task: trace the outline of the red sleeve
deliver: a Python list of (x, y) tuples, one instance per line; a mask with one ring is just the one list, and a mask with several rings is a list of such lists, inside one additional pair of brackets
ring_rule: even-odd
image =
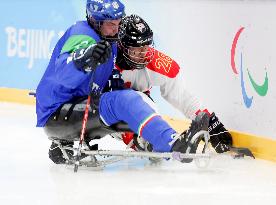
[(173, 60), (173, 59), (166, 55), (162, 53), (157, 50), (155, 50), (153, 59), (147, 66), (147, 68), (151, 70), (166, 76), (170, 78), (174, 78), (179, 72), (180, 67), (179, 66), (176, 61)]

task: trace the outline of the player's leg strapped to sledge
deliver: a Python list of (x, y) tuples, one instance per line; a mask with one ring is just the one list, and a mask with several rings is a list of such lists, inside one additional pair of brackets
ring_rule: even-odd
[[(192, 122), (190, 129), (186, 132), (179, 135), (174, 129), (169, 126), (167, 122), (162, 119), (162, 117), (157, 114), (155, 110), (145, 102), (141, 95), (132, 90), (121, 90), (117, 91), (109, 92), (103, 94), (100, 99), (99, 106), (99, 112), (101, 120), (105, 123), (106, 127), (109, 127), (117, 123), (122, 122), (126, 122), (131, 130), (141, 136), (152, 145), (154, 152), (168, 152), (195, 153), (200, 139), (193, 139), (193, 136), (198, 132), (202, 130), (207, 131), (209, 118), (206, 114), (202, 113)], [(45, 129), (49, 137), (53, 131), (57, 132), (65, 138), (64, 140), (72, 141), (78, 138), (82, 120), (84, 107), (73, 110), (70, 117), (66, 118), (66, 109), (62, 109), (61, 108), (58, 119), (54, 114), (47, 123)], [(99, 119), (95, 119), (95, 115), (90, 115), (87, 124), (87, 135), (93, 133), (96, 127), (103, 126)], [(191, 162), (193, 159), (186, 159), (182, 162)], [(104, 136), (104, 133), (98, 133), (99, 136)], [(65, 117), (68, 121), (64, 121)]]
[[(195, 153), (200, 139), (193, 139), (193, 136), (198, 132), (202, 130), (207, 131), (208, 128), (209, 118), (206, 113), (200, 113), (192, 123), (190, 129), (186, 132), (178, 135), (174, 129), (168, 125), (168, 123), (162, 119), (151, 106), (144, 102), (143, 98), (136, 92), (132, 90), (122, 90), (102, 94), (100, 101), (99, 111), (101, 119), (109, 126), (122, 120), (127, 123), (132, 131), (141, 136), (153, 146), (153, 151), (158, 152), (173, 152), (190, 153)], [(183, 160), (183, 162), (188, 162), (193, 161), (190, 159), (188, 160)]]
[[(51, 146), (49, 150), (49, 157), (54, 163), (59, 164), (64, 164), (66, 161), (63, 152), (66, 151), (67, 155), (73, 159), (73, 150), (64, 150), (60, 149), (60, 146), (73, 147), (74, 142), (79, 140), (80, 131), (82, 123), (85, 107), (87, 100), (87, 96), (85, 97), (77, 98), (71, 101), (66, 103), (59, 108), (56, 112), (51, 115), (44, 128), (44, 132), (45, 131), (49, 139), (53, 141)], [(114, 126), (110, 127), (101, 122), (98, 112), (93, 113), (91, 108), (89, 108), (88, 123), (87, 122), (85, 142), (89, 146), (90, 140), (94, 139), (98, 139), (103, 137), (109, 134), (119, 131), (130, 131), (127, 125), (122, 123), (119, 123)], [(97, 146), (89, 147), (90, 151), (91, 150), (97, 149)]]

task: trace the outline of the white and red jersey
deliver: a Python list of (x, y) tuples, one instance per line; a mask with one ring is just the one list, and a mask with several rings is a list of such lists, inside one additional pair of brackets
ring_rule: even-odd
[(116, 66), (122, 73), (122, 77), (127, 87), (143, 92), (147, 92), (154, 86), (159, 86), (160, 88), (161, 96), (174, 107), (181, 111), (186, 117), (190, 119), (195, 119), (196, 113), (200, 108), (200, 104), (196, 98), (186, 90), (185, 86), (183, 82), (184, 78), (183, 69), (180, 69), (179, 65), (171, 58), (156, 50), (155, 52), (153, 60), (148, 64), (146, 69), (138, 70), (123, 70), (123, 68), (119, 68)]

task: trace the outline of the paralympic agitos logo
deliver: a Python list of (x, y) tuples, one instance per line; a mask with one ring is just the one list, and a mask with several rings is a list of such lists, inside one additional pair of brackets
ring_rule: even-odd
[[(265, 72), (265, 77), (264, 81), (262, 85), (257, 84), (250, 72), (248, 68), (247, 67), (247, 72), (251, 85), (255, 91), (259, 96), (266, 96), (268, 89), (268, 78), (266, 68), (264, 68)], [(246, 93), (245, 85), (243, 69), (244, 69), (243, 60), (242, 56), (243, 58), (242, 51), (240, 54), (240, 79), (242, 95), (243, 97), (243, 101), (246, 107), (249, 108), (251, 107), (253, 100), (253, 96), (248, 96), (247, 91)], [(242, 27), (237, 31), (232, 44), (231, 53), (231, 66), (234, 73), (234, 74), (238, 75), (238, 73), (235, 60), (236, 52), (236, 47), (241, 34), (244, 30), (246, 28)]]

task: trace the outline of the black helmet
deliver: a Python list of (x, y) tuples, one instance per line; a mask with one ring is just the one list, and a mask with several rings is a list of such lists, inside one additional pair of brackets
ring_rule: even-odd
[(123, 18), (121, 22), (121, 25), (119, 29), (119, 46), (118, 52), (117, 63), (122, 66), (121, 68), (126, 70), (133, 69), (144, 69), (148, 63), (152, 60), (154, 53), (153, 33), (149, 26), (142, 18), (137, 15), (131, 15)]

